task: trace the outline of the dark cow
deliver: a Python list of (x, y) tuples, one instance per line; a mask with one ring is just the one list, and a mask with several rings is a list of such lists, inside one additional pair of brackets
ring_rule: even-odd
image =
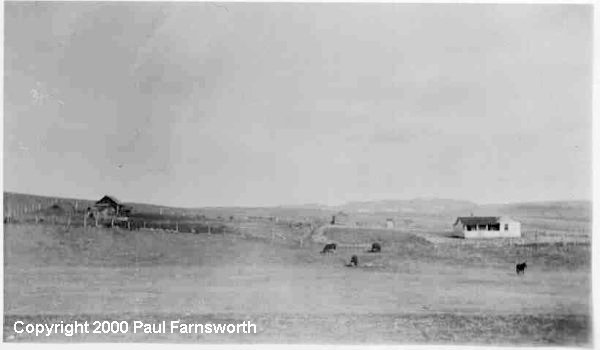
[(522, 262), (524, 263), (516, 264), (516, 271), (517, 275), (522, 274), (524, 274), (527, 267), (527, 266), (526, 262)]
[(335, 252), (336, 250), (336, 244), (334, 243), (328, 243), (330, 244), (326, 244), (321, 252), (321, 254), (332, 252)]
[(373, 243), (371, 249), (368, 251), (373, 253), (377, 253), (381, 252), (381, 245), (378, 243)]
[(350, 262), (350, 266), (356, 266), (354, 267), (358, 266), (358, 259), (357, 255), (353, 255), (351, 258)]

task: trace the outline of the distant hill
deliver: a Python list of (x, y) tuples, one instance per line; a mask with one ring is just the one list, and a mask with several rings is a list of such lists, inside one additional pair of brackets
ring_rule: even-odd
[(591, 220), (592, 214), (592, 203), (588, 201), (560, 201), (508, 203), (504, 204), (487, 204), (483, 205), (468, 201), (462, 200), (431, 198), (418, 198), (409, 200), (389, 200), (354, 202), (329, 208), (349, 213), (382, 213), (432, 215), (499, 215), (565, 219), (580, 220)]
[[(4, 192), (4, 214), (6, 215), (10, 213), (19, 214), (38, 211), (45, 212), (49, 210), (56, 212), (58, 207), (65, 209), (71, 212), (84, 212), (87, 207), (92, 207), (101, 197), (94, 199), (67, 198), (26, 194), (10, 192)], [(124, 202), (122, 203), (133, 207), (134, 212), (138, 213), (177, 216), (187, 216), (196, 215), (199, 210), (184, 208), (175, 208), (151, 204)]]
[(71, 198), (55, 197), (34, 195), (8, 192), (4, 192), (3, 196), (4, 202), (4, 215), (11, 213), (20, 213), (36, 211), (47, 211), (45, 210), (55, 211), (60, 210), (56, 208), (68, 209), (69, 211), (80, 210), (84, 210), (88, 207), (93, 205), (95, 201), (91, 200)]
[(418, 198), (409, 200), (386, 200), (358, 202), (350, 202), (336, 208), (347, 212), (370, 213), (384, 213), (382, 212), (409, 214), (413, 213), (418, 214), (434, 214), (457, 213), (469, 213), (478, 207), (477, 204), (469, 201), (448, 199), (428, 198)]
[[(273, 216), (302, 218), (307, 217), (319, 217), (324, 219), (337, 212), (354, 213), (364, 215), (377, 214), (393, 216), (407, 216), (418, 215), (448, 217), (475, 215), (506, 215), (518, 218), (528, 218), (551, 219), (591, 222), (592, 214), (592, 203), (588, 201), (558, 201), (494, 204), (481, 205), (470, 201), (438, 198), (417, 198), (408, 200), (388, 200), (353, 202), (335, 206), (328, 206), (320, 204), (313, 204), (267, 207), (218, 207), (178, 208), (149, 204), (126, 202), (137, 212), (181, 216), (202, 215), (227, 217), (231, 215), (240, 216)], [(93, 204), (97, 199), (79, 199), (41, 196), (8, 192), (4, 192), (4, 209), (5, 215), (10, 211), (21, 211), (25, 208), (36, 210), (42, 210), (57, 204), (64, 208), (72, 208), (80, 211)]]
[(491, 214), (496, 213), (511, 216), (521, 216), (541, 218), (552, 218), (564, 220), (591, 221), (592, 215), (592, 203), (588, 201), (549, 201), (547, 202), (513, 203), (505, 204), (496, 204), (479, 206), (478, 211), (484, 214), (490, 213)]

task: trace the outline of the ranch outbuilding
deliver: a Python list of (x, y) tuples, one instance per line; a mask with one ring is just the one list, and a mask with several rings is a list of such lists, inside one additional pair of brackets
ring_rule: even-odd
[(131, 207), (123, 204), (113, 196), (106, 195), (95, 203), (94, 206), (95, 211), (105, 216), (128, 217), (131, 212)]
[(510, 237), (521, 237), (521, 223), (505, 216), (495, 217), (485, 217), (471, 216), (469, 217), (458, 217), (453, 226), (453, 230), (456, 235), (463, 238), (487, 238)]

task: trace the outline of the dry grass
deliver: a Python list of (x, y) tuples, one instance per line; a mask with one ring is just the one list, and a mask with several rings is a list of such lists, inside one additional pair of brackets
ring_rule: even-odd
[[(240, 323), (248, 321), (258, 325), (256, 334), (157, 334), (151, 335), (136, 333), (109, 335), (76, 335), (72, 337), (54, 336), (44, 339), (49, 342), (142, 342), (245, 343), (285, 343), (358, 344), (362, 343), (377, 344), (426, 344), (514, 345), (554, 345), (569, 344), (579, 346), (589, 345), (590, 339), (587, 330), (590, 326), (590, 321), (587, 317), (567, 315), (518, 315), (412, 314), (373, 314), (367, 315), (345, 314), (318, 315), (290, 314), (257, 314), (250, 316), (244, 316), (233, 314), (210, 314), (192, 315), (170, 314), (121, 314), (78, 315), (65, 317), (55, 315), (32, 317), (11, 316), (5, 317), (4, 324), (5, 339), (14, 335), (11, 325), (18, 320), (35, 323), (71, 322), (76, 321), (112, 320), (116, 319), (128, 321), (131, 329), (134, 320), (157, 324), (165, 320), (179, 320), (183, 323)], [(37, 341), (33, 335), (18, 335), (13, 340), (25, 342)]]
[[(589, 246), (572, 246), (566, 250), (555, 246), (539, 247), (525, 276), (515, 276), (513, 260), (525, 247), (434, 244), (418, 236), (408, 235), (398, 238), (380, 237), (385, 243), (381, 255), (342, 247), (334, 254), (320, 254), (321, 244), (308, 244), (302, 247), (288, 242), (234, 235), (176, 234), (154, 231), (84, 230), (37, 225), (5, 225), (5, 340), (14, 335), (9, 328), (14, 319), (53, 320), (112, 318), (163, 320), (186, 318), (198, 322), (205, 320), (253, 320), (262, 332), (254, 336), (161, 336), (110, 338), (90, 336), (76, 339), (87, 341), (199, 341), (203, 342), (424, 343), (549, 344), (589, 344), (590, 325), (589, 316), (590, 277)], [(357, 269), (343, 266), (351, 254), (358, 254), (362, 262)], [(70, 339), (36, 339), (18, 336), (14, 341), (65, 341)]]

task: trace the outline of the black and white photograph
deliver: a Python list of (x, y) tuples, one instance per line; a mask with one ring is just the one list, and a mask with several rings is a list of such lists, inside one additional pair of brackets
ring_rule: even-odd
[(590, 348), (594, 347), (592, 282), (593, 180), (594, 3), (219, 2), (91, 1), (4, 1), (3, 152), (3, 343), (136, 343), (226, 345), (294, 345), (485, 346)]

